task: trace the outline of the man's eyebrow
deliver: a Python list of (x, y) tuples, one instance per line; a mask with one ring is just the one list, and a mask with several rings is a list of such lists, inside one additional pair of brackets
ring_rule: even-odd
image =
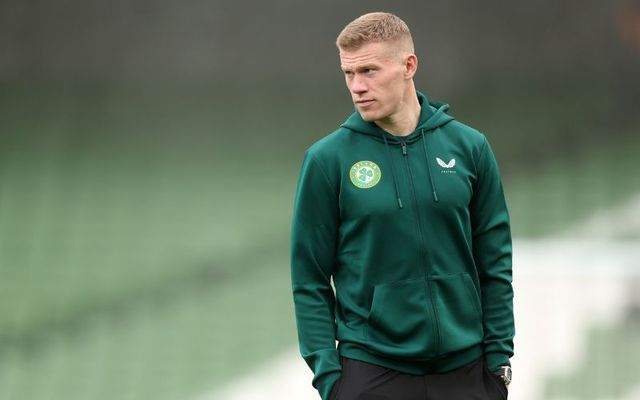
[(356, 71), (360, 71), (368, 69), (375, 69), (379, 67), (375, 64), (371, 63), (372, 64), (367, 64), (359, 65), (355, 67), (346, 67), (342, 65), (340, 67), (342, 71), (352, 71), (355, 69)]

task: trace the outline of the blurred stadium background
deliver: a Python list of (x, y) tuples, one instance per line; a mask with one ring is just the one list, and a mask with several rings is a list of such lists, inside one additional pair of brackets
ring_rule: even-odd
[(298, 357), (289, 276), (288, 242), (293, 191), (305, 147), (334, 129), (353, 110), (339, 70), (334, 38), (347, 22), (366, 11), (394, 11), (411, 26), (421, 63), (416, 85), (431, 98), (450, 103), (452, 116), (485, 132), (494, 146), (504, 177), (514, 232), (517, 336), (514, 381), (510, 398), (517, 400), (640, 400), (640, 164), (640, 2), (619, 0), (458, 1), (352, 2), (240, 1), (94, 0), (39, 1), (1, 0), (0, 5), (0, 400), (94, 400), (315, 399), (306, 367)]

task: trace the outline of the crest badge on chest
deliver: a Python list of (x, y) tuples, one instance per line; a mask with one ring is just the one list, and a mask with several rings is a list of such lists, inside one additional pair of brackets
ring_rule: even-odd
[(380, 181), (382, 174), (379, 166), (375, 162), (364, 160), (355, 163), (350, 169), (349, 176), (353, 185), (361, 189), (367, 189), (376, 186)]

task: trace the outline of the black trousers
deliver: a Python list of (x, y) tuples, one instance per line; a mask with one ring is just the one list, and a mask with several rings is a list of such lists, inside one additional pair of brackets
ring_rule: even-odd
[(420, 376), (404, 374), (397, 371), (355, 360), (341, 357), (342, 369), (342, 375), (335, 384), (330, 395), (330, 400), (506, 400), (508, 395), (506, 387), (500, 377), (490, 372), (483, 358), (456, 370), (442, 374), (431, 374)]

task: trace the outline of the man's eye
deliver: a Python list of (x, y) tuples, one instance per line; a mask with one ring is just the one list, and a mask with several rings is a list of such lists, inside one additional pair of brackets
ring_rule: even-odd
[(368, 75), (372, 74), (375, 70), (373, 69), (365, 69), (363, 72), (363, 73)]

